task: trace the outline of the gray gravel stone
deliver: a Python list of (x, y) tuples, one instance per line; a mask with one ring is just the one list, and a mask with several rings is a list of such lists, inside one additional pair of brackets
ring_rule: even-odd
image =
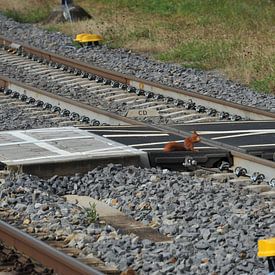
[[(83, 175), (77, 175), (69, 177), (54, 177), (48, 180), (42, 180), (29, 175), (19, 175), (17, 181), (10, 177), (0, 186), (1, 206), (10, 208), (17, 213), (26, 205), (26, 209), (20, 212), (19, 219), (21, 223), (31, 220), (30, 226), (37, 230), (48, 230), (51, 239), (67, 238), (70, 246), (82, 249), (81, 253), (85, 256), (91, 253), (122, 270), (131, 267), (140, 274), (150, 274), (154, 272), (161, 274), (210, 274), (214, 272), (221, 274), (236, 274), (254, 272), (254, 274), (265, 274), (267, 269), (266, 263), (256, 257), (257, 253), (257, 240), (261, 237), (272, 237), (273, 227), (275, 220), (268, 207), (262, 208), (265, 199), (236, 185), (233, 189), (229, 182), (215, 185), (209, 180), (168, 170), (164, 171), (158, 168), (146, 169), (132, 167), (124, 167), (115, 164), (104, 167), (99, 167)], [(96, 224), (87, 224), (87, 213), (79, 207), (68, 203), (57, 194), (72, 194), (74, 184), (80, 186), (84, 185), (91, 197), (96, 197), (111, 204), (113, 199), (118, 201), (117, 207), (127, 214), (138, 220), (145, 221), (150, 225), (155, 223), (160, 232), (168, 230), (173, 239), (173, 243), (157, 243), (147, 240), (140, 240), (134, 235), (120, 235), (112, 226)], [(179, 195), (170, 195), (176, 191), (171, 188), (171, 183), (178, 185), (181, 191)], [(121, 185), (117, 180), (117, 176), (128, 179)], [(158, 178), (157, 185), (152, 184), (152, 178)], [(33, 203), (34, 190), (38, 195)], [(75, 193), (82, 194), (79, 187)], [(239, 215), (236, 210), (245, 212)], [(248, 193), (250, 202), (246, 203)], [(254, 209), (260, 209), (255, 215)], [(241, 206), (236, 207), (238, 202)]]
[[(59, 32), (55, 33), (40, 29), (30, 24), (21, 24), (13, 21), (0, 14), (0, 31), (2, 35), (11, 38), (15, 37), (25, 43), (71, 58), (78, 59), (90, 64), (113, 70), (174, 87), (186, 89), (186, 90), (245, 105), (256, 107), (261, 109), (274, 111), (274, 105), (275, 99), (274, 95), (269, 95), (262, 93), (258, 93), (238, 83), (233, 82), (216, 72), (212, 71), (204, 71), (188, 68), (184, 68), (176, 64), (167, 64), (151, 59), (144, 55), (133, 53), (126, 49), (111, 49), (104, 45), (99, 47), (89, 48), (85, 47), (78, 49), (74, 46), (72, 38), (65, 35)], [(79, 99), (104, 109), (113, 110), (120, 114), (127, 112), (127, 107), (117, 103), (107, 104), (101, 101), (100, 97), (94, 96), (87, 100), (85, 93), (79, 93), (77, 86), (65, 90), (58, 84), (50, 84), (38, 75), (32, 77), (26, 76), (24, 70), (4, 65), (0, 66), (0, 73), (7, 76), (30, 83), (38, 87), (42, 87), (70, 97), (79, 98)], [(22, 122), (20, 118), (21, 114), (13, 110), (9, 112), (7, 111), (0, 113), (0, 118), (12, 118), (13, 124), (19, 127)], [(26, 118), (23, 125), (27, 128), (36, 127), (47, 125), (47, 122), (42, 119), (34, 122)], [(158, 118), (154, 123), (166, 123), (170, 121), (162, 118)], [(8, 124), (4, 127), (8, 128)]]

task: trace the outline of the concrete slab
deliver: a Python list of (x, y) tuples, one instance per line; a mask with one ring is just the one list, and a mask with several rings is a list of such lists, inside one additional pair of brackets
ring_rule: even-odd
[(149, 167), (149, 163), (147, 154), (141, 151), (84, 130), (73, 127), (62, 127), (60, 128), (52, 128), (36, 129), (23, 131), (6, 131), (0, 132), (0, 161), (2, 166), (6, 166), (8, 170), (14, 170), (37, 175), (44, 178), (52, 176), (56, 174), (61, 175), (70, 175), (76, 173), (82, 173), (92, 169), (100, 165), (105, 165), (109, 163), (120, 163), (124, 165), (136, 165), (145, 167)]
[(90, 208), (90, 204), (92, 205), (94, 202), (96, 205), (96, 210), (99, 216), (99, 218), (102, 218), (108, 216), (124, 216), (124, 214), (120, 211), (110, 206), (103, 202), (92, 198), (87, 196), (70, 195), (66, 195), (65, 197), (69, 203), (77, 204), (84, 208)]
[(102, 202), (87, 196), (69, 195), (64, 196), (69, 202), (77, 204), (85, 208), (90, 208), (90, 204), (96, 203), (96, 210), (99, 216), (99, 219), (119, 230), (120, 233), (125, 234), (129, 234), (133, 233), (137, 235), (140, 239), (147, 239), (151, 240), (155, 242), (169, 242), (172, 240), (171, 238), (161, 234), (156, 230), (148, 226), (143, 225), (141, 222), (136, 221), (132, 218), (127, 216), (123, 213), (116, 209)]

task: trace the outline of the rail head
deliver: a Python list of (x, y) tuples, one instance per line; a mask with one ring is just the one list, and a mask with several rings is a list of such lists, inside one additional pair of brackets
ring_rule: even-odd
[[(254, 172), (259, 172), (265, 175), (265, 181), (271, 181), (275, 179), (275, 162), (268, 160), (252, 155), (248, 154), (244, 149), (235, 147), (235, 146), (223, 143), (205, 138), (201, 138), (201, 142), (213, 147), (220, 148), (224, 150), (228, 150), (233, 158), (233, 164), (232, 168), (234, 169), (238, 167), (246, 168), (247, 172), (247, 175), (252, 176)], [(173, 128), (171, 126), (157, 125), (151, 125), (152, 128), (159, 130), (164, 131), (175, 134), (175, 135), (186, 136), (190, 135), (190, 132), (185, 131)]]
[[(220, 112), (225, 111), (229, 112), (232, 114), (241, 116), (248, 119), (260, 120), (264, 119), (275, 120), (275, 113), (270, 112), (256, 108), (242, 105), (234, 102), (226, 101), (209, 96), (203, 95), (199, 93), (187, 91), (183, 89), (167, 86), (162, 84), (149, 81), (144, 79), (140, 79), (134, 76), (112, 71), (101, 67), (97, 67), (87, 63), (74, 59), (72, 59), (39, 49), (23, 43), (19, 45), (23, 50), (36, 56), (57, 63), (65, 65), (69, 67), (73, 67), (91, 74), (99, 75), (104, 78), (125, 84), (129, 86), (155, 93), (161, 94), (166, 97), (174, 97), (175, 99), (192, 100), (199, 105), (203, 105), (208, 108), (215, 106), (216, 110)], [(0, 35), (0, 45), (9, 46), (16, 43), (12, 40)]]
[[(236, 103), (219, 99), (213, 97), (200, 94), (201, 93), (187, 91), (183, 89), (162, 85), (164, 84), (152, 82), (144, 79), (140, 79), (134, 76), (112, 71), (101, 67), (97, 67), (79, 60), (72, 59), (39, 49), (22, 43), (19, 46), (25, 51), (37, 56), (37, 57), (44, 58), (50, 61), (72, 67), (72, 66), (80, 70), (97, 75), (99, 75), (104, 78), (119, 82), (136, 88), (141, 89), (155, 93), (158, 93), (168, 97), (175, 97), (176, 99), (191, 100), (206, 107), (210, 107), (214, 105), (218, 112), (226, 111), (249, 119), (260, 120), (264, 119), (275, 120), (275, 113), (270, 112), (260, 109), (243, 105)], [(19, 45), (12, 40), (6, 37), (0, 36), (0, 44), (6, 46), (10, 46), (13, 44)]]
[(36, 239), (6, 223), (0, 220), (0, 239), (8, 246), (15, 247), (19, 251), (41, 263), (43, 265), (53, 269), (56, 273), (64, 275), (102, 275), (102, 273), (93, 268), (88, 266), (65, 254)]
[(83, 113), (92, 114), (96, 115), (100, 119), (109, 124), (112, 122), (113, 124), (132, 125), (143, 125), (142, 123), (135, 120), (112, 113), (106, 111), (81, 102), (75, 101), (69, 98), (60, 96), (46, 91), (41, 90), (35, 87), (30, 86), (12, 79), (2, 76), (0, 76), (0, 87), (7, 88), (14, 90), (20, 93), (23, 93), (28, 96), (44, 100), (48, 100), (52, 104), (68, 109), (76, 110)]

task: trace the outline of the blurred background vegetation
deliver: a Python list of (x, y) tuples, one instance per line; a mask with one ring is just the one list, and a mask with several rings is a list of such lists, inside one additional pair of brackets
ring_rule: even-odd
[(140, 0), (136, 1), (130, 0), (75, 0), (74, 4), (82, 7), (93, 16), (92, 20), (57, 24), (43, 23), (54, 7), (60, 6), (60, 0), (0, 0), (0, 11), (20, 22), (36, 23), (40, 26), (51, 31), (61, 31), (73, 37), (77, 34), (86, 32), (102, 34), (107, 45), (114, 48), (121, 47), (148, 54), (158, 60), (177, 63), (183, 66), (208, 70), (215, 70), (225, 75), (229, 78), (247, 85), (261, 92), (275, 93), (275, 0)]

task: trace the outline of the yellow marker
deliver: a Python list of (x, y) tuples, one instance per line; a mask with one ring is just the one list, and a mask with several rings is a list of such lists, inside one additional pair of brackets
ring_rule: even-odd
[(104, 40), (102, 39), (104, 38), (100, 35), (96, 34), (82, 33), (83, 34), (78, 34), (74, 40), (75, 41), (80, 43), (97, 42)]
[(270, 257), (275, 256), (275, 238), (270, 238), (272, 239), (258, 240), (258, 257)]
[(267, 257), (269, 269), (269, 275), (275, 275), (275, 238), (270, 238), (272, 239), (258, 240), (258, 257)]

